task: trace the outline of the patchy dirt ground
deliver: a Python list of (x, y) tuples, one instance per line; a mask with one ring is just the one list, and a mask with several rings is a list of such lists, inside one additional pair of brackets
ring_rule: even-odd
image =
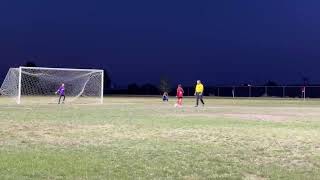
[[(117, 148), (134, 149), (136, 154), (130, 154), (130, 150), (124, 153), (130, 156), (137, 156), (141, 158), (140, 153), (150, 154), (150, 150), (164, 153), (160, 160), (167, 162), (166, 158), (182, 159), (187, 156), (185, 152), (192, 151), (203, 158), (201, 159), (193, 155), (186, 159), (192, 163), (186, 165), (190, 168), (191, 174), (183, 175), (184, 179), (195, 179), (204, 177), (199, 171), (192, 171), (198, 167), (193, 166), (193, 162), (204, 163), (200, 168), (210, 168), (210, 162), (217, 164), (217, 168), (225, 166), (224, 173), (215, 177), (231, 177), (238, 173), (245, 179), (269, 179), (271, 173), (287, 178), (286, 173), (294, 172), (304, 177), (308, 173), (313, 172), (315, 178), (320, 169), (320, 104), (300, 104), (284, 103), (273, 105), (274, 101), (261, 108), (261, 101), (256, 102), (248, 101), (249, 105), (235, 104), (230, 101), (207, 100), (207, 106), (196, 108), (190, 105), (194, 101), (188, 100), (183, 108), (174, 108), (172, 103), (153, 102), (151, 98), (145, 101), (132, 99), (126, 103), (124, 98), (117, 102), (117, 98), (104, 105), (67, 105), (63, 106), (51, 105), (35, 105), (11, 106), (4, 104), (0, 101), (0, 149), (6, 150), (11, 148), (16, 149), (30, 147), (47, 147), (57, 149), (72, 149), (76, 150), (90, 148), (96, 149), (111, 148), (115, 153), (121, 150), (113, 149), (112, 145)], [(235, 171), (227, 165), (236, 165), (239, 169)], [(129, 164), (124, 159), (122, 166)], [(157, 158), (158, 152), (151, 156)], [(181, 168), (181, 164), (177, 164), (177, 169)], [(272, 173), (263, 169), (272, 170)], [(167, 147), (168, 143), (172, 148)], [(122, 153), (118, 155), (124, 157)]]

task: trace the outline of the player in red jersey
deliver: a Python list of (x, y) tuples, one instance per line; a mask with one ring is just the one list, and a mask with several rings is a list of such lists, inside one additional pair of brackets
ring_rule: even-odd
[(182, 84), (179, 84), (177, 90), (177, 95), (176, 93), (177, 101), (177, 106), (180, 107), (182, 106), (182, 102), (184, 91), (181, 85)]

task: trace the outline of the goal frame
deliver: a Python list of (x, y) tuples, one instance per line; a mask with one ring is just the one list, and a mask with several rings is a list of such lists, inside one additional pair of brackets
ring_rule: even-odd
[(100, 100), (100, 104), (103, 104), (104, 94), (104, 70), (98, 69), (84, 69), (66, 68), (57, 68), (39, 67), (29, 67), (21, 66), (17, 69), (19, 69), (18, 86), (18, 91), (17, 104), (21, 104), (21, 87), (22, 73), (23, 69), (27, 69), (44, 70), (54, 70), (71, 71), (75, 71), (92, 72), (96, 72), (101, 73), (101, 91)]

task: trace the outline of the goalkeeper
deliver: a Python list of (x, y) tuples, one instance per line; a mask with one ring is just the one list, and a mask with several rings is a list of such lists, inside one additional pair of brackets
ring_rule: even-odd
[(63, 102), (64, 104), (65, 98), (65, 87), (64, 83), (62, 83), (58, 90), (54, 93), (59, 95), (59, 100), (58, 104), (60, 104), (62, 96), (63, 98), (62, 104)]

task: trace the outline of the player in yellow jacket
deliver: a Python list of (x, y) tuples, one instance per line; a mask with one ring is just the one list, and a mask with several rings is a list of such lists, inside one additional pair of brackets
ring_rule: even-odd
[(194, 107), (198, 107), (199, 103), (199, 99), (204, 107), (205, 102), (204, 104), (203, 97), (204, 87), (200, 80), (197, 80), (197, 84), (195, 90), (195, 94), (194, 94), (196, 97), (196, 106)]

